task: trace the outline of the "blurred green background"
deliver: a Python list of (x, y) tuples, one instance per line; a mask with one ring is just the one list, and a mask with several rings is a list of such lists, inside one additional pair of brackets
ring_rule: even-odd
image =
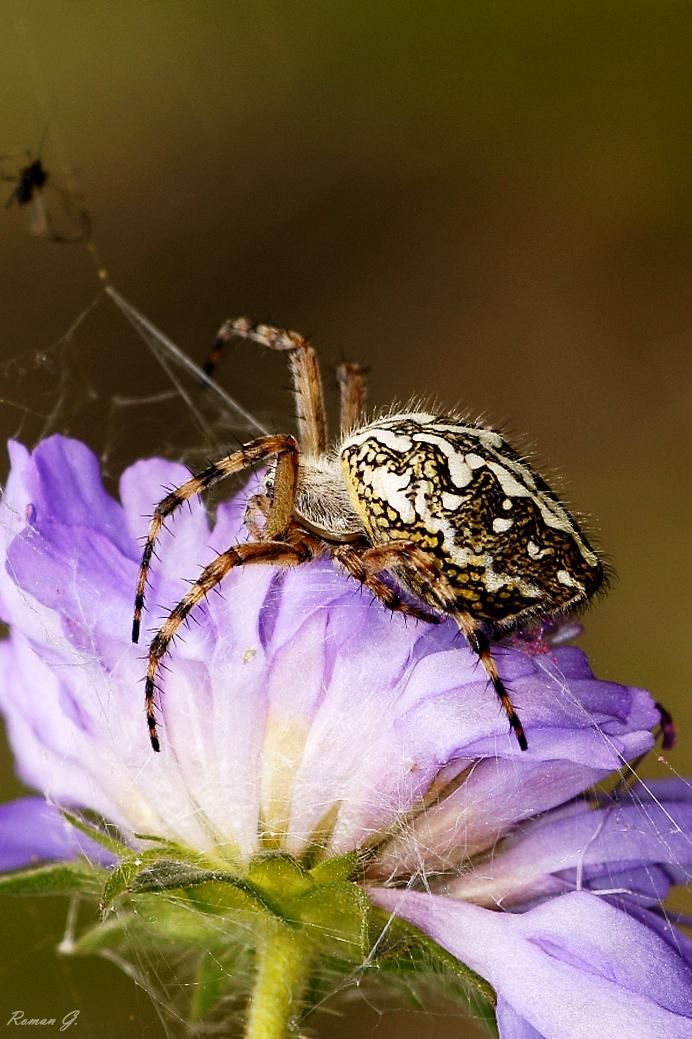
[[(6, 177), (38, 149), (55, 187), (82, 194), (101, 255), (116, 286), (200, 363), (222, 318), (242, 312), (311, 334), (327, 365), (349, 355), (370, 365), (372, 404), (424, 394), (502, 424), (533, 445), (547, 472), (560, 471), (567, 501), (591, 516), (597, 540), (611, 556), (620, 580), (588, 616), (585, 643), (599, 675), (647, 687), (675, 713), (681, 741), (665, 762), (644, 764), (645, 775), (691, 771), (690, 651), (692, 400), (692, 150), (690, 143), (692, 12), (689, 3), (658, 0), (427, 3), (289, 2), (5, 0), (0, 9), (0, 145)], [(101, 454), (110, 477), (140, 453), (190, 454), (209, 446), (180, 404), (125, 405), (168, 388), (164, 375), (111, 306), (100, 301), (69, 342), (60, 340), (100, 290), (85, 248), (31, 238), (25, 211), (0, 209), (0, 420), (3, 434), (31, 440), (47, 428), (83, 436)], [(110, 963), (74, 963), (53, 953), (66, 917), (64, 904), (3, 902), (0, 1021), (20, 1006), (33, 1017), (81, 1009), (80, 1034), (108, 1039), (165, 1034), (145, 995)], [(282, 362), (239, 347), (220, 373), (223, 385), (277, 429), (291, 422)], [(460, 1018), (382, 1012), (355, 994), (350, 1015), (322, 1017), (314, 1025), (323, 1036), (475, 1036)], [(4, 758), (4, 799), (19, 792), (9, 753)], [(46, 202), (63, 219), (65, 197), (46, 189)]]

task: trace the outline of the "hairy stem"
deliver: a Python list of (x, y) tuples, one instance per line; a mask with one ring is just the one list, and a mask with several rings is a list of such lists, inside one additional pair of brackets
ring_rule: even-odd
[(310, 951), (304, 937), (284, 926), (278, 926), (266, 935), (257, 952), (257, 970), (255, 982), (248, 1009), (248, 1018), (245, 1035), (246, 1039), (284, 1039), (294, 1031), (293, 1022), (299, 1011), (301, 998), (309, 970)]

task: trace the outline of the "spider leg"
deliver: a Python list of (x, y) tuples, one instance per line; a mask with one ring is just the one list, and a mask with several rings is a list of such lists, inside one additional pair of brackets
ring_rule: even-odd
[(314, 349), (299, 333), (262, 324), (254, 324), (246, 317), (225, 320), (218, 332), (205, 368), (206, 374), (211, 375), (219, 362), (223, 346), (234, 338), (249, 339), (272, 350), (288, 351), (294, 392), (300, 441), (304, 452), (309, 455), (323, 453), (327, 446), (327, 426), (322, 384), (318, 360)]
[(349, 546), (340, 545), (332, 550), (332, 556), (349, 574), (370, 590), (375, 597), (388, 609), (430, 623), (436, 624), (441, 622), (442, 618), (424, 607), (403, 601), (397, 591), (382, 581), (376, 574), (393, 568), (405, 554), (408, 561), (416, 561), (423, 579), (432, 582), (438, 578), (437, 569), (431, 566), (428, 556), (410, 542), (393, 542), (387, 544), (369, 547), (362, 551)]
[(215, 462), (172, 491), (156, 506), (151, 520), (142, 555), (135, 597), (132, 633), (132, 642), (138, 642), (148, 574), (157, 539), (166, 519), (178, 510), (184, 503), (222, 480), (251, 466), (273, 457), (277, 458), (273, 495), (268, 512), (264, 536), (269, 539), (279, 537), (287, 528), (293, 511), (298, 472), (299, 449), (294, 437), (287, 435), (264, 436), (250, 442), (239, 450)]
[(454, 615), (457, 623), (472, 649), (477, 655), (508, 718), (510, 726), (522, 751), (528, 750), (527, 739), (521, 722), (505, 685), (499, 674), (495, 661), (492, 655), (489, 639), (477, 621), (467, 613), (455, 611)]
[[(443, 574), (439, 570), (433, 558), (413, 543), (408, 541), (394, 541), (369, 548), (359, 556), (365, 567), (379, 571), (392, 569), (396, 577), (404, 567), (403, 583), (408, 586), (426, 603), (437, 605), (441, 612), (453, 615), (460, 630), (479, 659), (507, 717), (521, 749), (526, 750), (528, 746), (523, 727), (495, 663), (488, 638), (481, 626), (470, 614), (460, 611), (457, 606), (458, 596)], [(337, 548), (335, 555), (342, 550)]]
[(357, 427), (362, 420), (367, 392), (366, 369), (358, 364), (350, 362), (342, 362), (336, 369), (337, 378), (340, 388), (340, 423), (341, 433), (344, 435)]
[(307, 543), (288, 544), (278, 541), (265, 541), (238, 545), (220, 554), (203, 569), (199, 577), (190, 590), (171, 612), (150, 644), (145, 685), (145, 703), (147, 722), (151, 744), (155, 752), (160, 750), (155, 713), (156, 678), (162, 661), (178, 629), (198, 603), (217, 587), (231, 569), (238, 566), (263, 563), (278, 566), (291, 566), (307, 561), (312, 557), (312, 550)]

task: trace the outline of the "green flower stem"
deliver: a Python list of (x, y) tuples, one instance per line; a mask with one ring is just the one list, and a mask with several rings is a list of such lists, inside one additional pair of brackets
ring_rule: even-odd
[(308, 974), (311, 956), (307, 941), (300, 933), (285, 926), (278, 925), (267, 933), (257, 952), (257, 970), (255, 983), (249, 1006), (245, 1039), (284, 1039), (292, 1032), (291, 1023), (299, 1011), (301, 998)]

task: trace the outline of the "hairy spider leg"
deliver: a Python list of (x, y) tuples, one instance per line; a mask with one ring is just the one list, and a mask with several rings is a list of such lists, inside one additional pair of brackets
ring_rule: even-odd
[(467, 613), (454, 611), (454, 616), (457, 623), (472, 649), (477, 655), (508, 719), (512, 730), (522, 751), (526, 751), (528, 747), (526, 736), (521, 722), (505, 685), (499, 673), (491, 651), (490, 641), (478, 622)]
[(366, 369), (357, 363), (349, 362), (342, 362), (336, 369), (337, 378), (340, 388), (340, 428), (343, 435), (347, 434), (358, 426), (363, 419), (367, 390)]
[(325, 452), (328, 438), (325, 405), (319, 363), (314, 349), (305, 338), (295, 331), (279, 329), (265, 324), (253, 324), (247, 317), (225, 320), (218, 332), (205, 370), (208, 375), (212, 374), (220, 359), (223, 346), (234, 338), (249, 339), (271, 350), (288, 351), (301, 447), (306, 455), (317, 455)]
[(396, 565), (402, 554), (402, 544), (409, 552), (407, 560), (414, 556), (419, 563), (421, 576), (428, 572), (431, 582), (437, 578), (437, 571), (430, 566), (428, 557), (410, 542), (395, 542), (359, 550), (350, 546), (337, 546), (332, 549), (332, 556), (350, 576), (354, 578), (370, 591), (379, 602), (389, 609), (428, 623), (439, 624), (444, 618), (420, 606), (403, 600), (397, 591), (382, 581), (377, 575)]
[(296, 439), (289, 435), (275, 435), (257, 438), (239, 450), (213, 463), (164, 497), (155, 508), (144, 546), (136, 589), (132, 631), (132, 641), (138, 643), (148, 575), (157, 539), (166, 519), (178, 510), (185, 502), (226, 478), (273, 457), (277, 458), (273, 495), (269, 507), (264, 535), (267, 539), (279, 537), (287, 527), (293, 512), (299, 465), (299, 449)]
[(223, 579), (233, 567), (255, 564), (269, 564), (277, 566), (292, 566), (311, 559), (312, 551), (307, 543), (287, 544), (280, 541), (261, 541), (242, 544), (221, 553), (203, 569), (199, 577), (190, 590), (171, 612), (150, 644), (145, 685), (145, 707), (151, 745), (155, 753), (160, 751), (155, 710), (156, 677), (162, 660), (178, 630), (190, 613)]
[[(415, 571), (416, 583), (421, 585), (413, 591), (426, 602), (438, 604), (443, 614), (453, 616), (460, 630), (479, 659), (507, 717), (521, 749), (527, 751), (528, 745), (523, 727), (495, 663), (488, 638), (478, 621), (468, 614), (457, 609), (457, 595), (449, 582), (429, 555), (412, 542), (399, 540), (371, 547), (361, 554), (360, 559), (365, 567), (376, 572), (390, 571), (407, 586), (406, 571)], [(385, 604), (393, 608), (385, 597), (376, 596)], [(420, 619), (429, 621), (432, 615), (422, 615)], [(333, 554), (338, 558), (342, 550), (337, 548)], [(386, 595), (391, 596), (391, 590), (385, 584)], [(399, 577), (402, 567), (405, 572)]]

